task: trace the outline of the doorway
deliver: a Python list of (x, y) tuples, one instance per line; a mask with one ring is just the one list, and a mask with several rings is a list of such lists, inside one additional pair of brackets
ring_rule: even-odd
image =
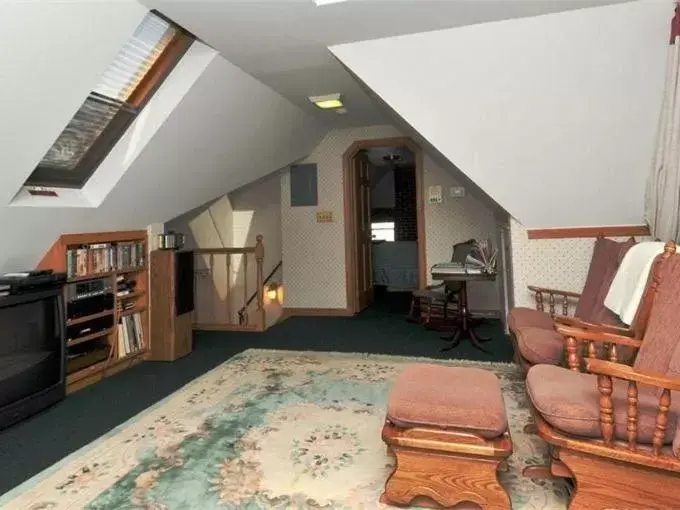
[(343, 156), (343, 180), (344, 184), (347, 312), (354, 315), (375, 303), (376, 289), (385, 292), (408, 292), (426, 286), (425, 238), (423, 196), (423, 169), (421, 148), (409, 138), (400, 137), (357, 141), (350, 146)]

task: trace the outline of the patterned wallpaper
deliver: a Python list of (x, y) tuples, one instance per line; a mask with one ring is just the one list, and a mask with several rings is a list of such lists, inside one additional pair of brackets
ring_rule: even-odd
[[(318, 164), (318, 207), (290, 207), (290, 185), (288, 172), (281, 176), (281, 201), (282, 247), (286, 285), (285, 306), (291, 308), (346, 308), (342, 167), (342, 154), (356, 140), (402, 136), (393, 126), (384, 125), (330, 131), (304, 162)], [(425, 156), (424, 161), (424, 188), (433, 185), (443, 185), (443, 204), (425, 205), (427, 268), (437, 262), (450, 260), (452, 243), (472, 237), (494, 238), (495, 224), (491, 212), (473, 197), (453, 198), (448, 197), (448, 188), (456, 184), (452, 176)], [(481, 283), (470, 289), (471, 308), (489, 310), (498, 309), (496, 285), (492, 283)], [(332, 211), (333, 223), (316, 223), (316, 211)]]
[[(450, 260), (453, 244), (473, 238), (482, 239), (489, 239), (496, 244), (496, 223), (492, 212), (483, 204), (468, 194), (459, 198), (450, 197), (449, 188), (459, 184), (448, 171), (438, 166), (425, 155), (424, 160), (424, 190), (426, 194), (429, 186), (442, 185), (443, 200), (441, 204), (425, 204), (426, 250), (429, 283), (431, 283), (429, 269), (434, 263)], [(471, 282), (468, 286), (468, 296), (470, 309), (474, 311), (487, 311), (499, 309), (497, 282)]]
[[(537, 285), (562, 290), (580, 292), (583, 288), (590, 263), (595, 238), (541, 239), (528, 240), (527, 231), (520, 223), (513, 219), (510, 224), (514, 296), (514, 306), (526, 306), (534, 308), (535, 304), (533, 294), (527, 290), (527, 285)], [(612, 239), (621, 240), (628, 239), (623, 237)], [(638, 242), (647, 238), (637, 238)]]

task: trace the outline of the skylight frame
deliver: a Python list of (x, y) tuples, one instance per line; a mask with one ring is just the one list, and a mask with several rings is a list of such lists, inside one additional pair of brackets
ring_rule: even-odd
[(179, 62), (196, 38), (178, 25), (156, 11), (150, 11), (151, 14), (170, 24), (175, 31), (172, 38), (124, 102), (100, 94), (92, 90), (71, 120), (75, 118), (90, 101), (117, 103), (118, 111), (110, 118), (105, 127), (86, 150), (73, 169), (44, 165), (41, 161), (23, 185), (30, 187), (63, 188), (81, 189), (134, 121), (156, 91)]

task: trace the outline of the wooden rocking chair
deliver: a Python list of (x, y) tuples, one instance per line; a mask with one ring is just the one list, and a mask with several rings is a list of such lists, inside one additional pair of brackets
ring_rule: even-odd
[[(529, 290), (535, 293), (536, 309), (521, 307), (512, 308), (508, 315), (508, 324), (514, 349), (516, 362), (526, 371), (534, 364), (543, 363), (558, 365), (562, 362), (563, 348), (563, 338), (554, 328), (558, 324), (627, 336), (634, 336), (635, 332), (619, 320), (617, 316), (604, 307), (604, 300), (618, 268), (625, 254), (635, 243), (634, 237), (622, 243), (602, 237), (598, 237), (595, 244), (589, 270), (582, 293), (556, 290), (543, 287), (529, 286)], [(569, 316), (570, 306), (576, 301), (574, 316)], [(561, 301), (561, 315), (557, 314), (555, 305)], [(546, 298), (549, 306), (547, 313), (545, 309)]]
[[(553, 447), (552, 474), (574, 478), (576, 488), (569, 506), (571, 510), (609, 508), (632, 509), (680, 509), (680, 338), (680, 254), (675, 254), (675, 245), (669, 242), (660, 262), (655, 264), (651, 283), (647, 290), (653, 297), (643, 340), (589, 330), (565, 329), (569, 369), (544, 364), (532, 367), (527, 374), (526, 386), (533, 407), (538, 434)], [(618, 363), (617, 349), (623, 346), (639, 350), (633, 367)], [(598, 359), (597, 343), (604, 343), (609, 360)], [(581, 347), (585, 347), (586, 358), (580, 358)], [(584, 363), (586, 372), (579, 372)]]

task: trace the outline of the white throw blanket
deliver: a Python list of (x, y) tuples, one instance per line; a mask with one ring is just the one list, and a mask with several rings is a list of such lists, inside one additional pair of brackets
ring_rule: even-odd
[(622, 322), (628, 325), (632, 324), (646, 287), (650, 270), (656, 256), (664, 251), (665, 242), (641, 242), (630, 248), (624, 257), (619, 267), (605, 299), (604, 304), (607, 308), (619, 316)]

